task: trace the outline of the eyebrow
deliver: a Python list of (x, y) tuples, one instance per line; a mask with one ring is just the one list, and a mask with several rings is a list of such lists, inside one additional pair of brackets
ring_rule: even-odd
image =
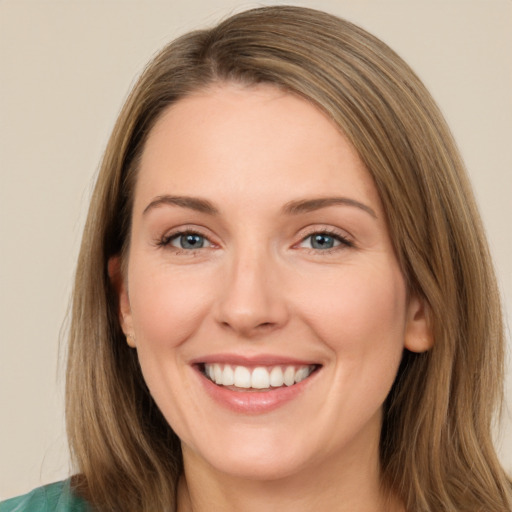
[(372, 208), (354, 199), (343, 197), (321, 197), (323, 198), (318, 198), (289, 201), (283, 208), (283, 212), (286, 214), (292, 214), (292, 215), (311, 212), (327, 207), (341, 205), (355, 207), (360, 209), (371, 215), (373, 218), (377, 219), (377, 215)]
[[(341, 205), (355, 207), (360, 209), (371, 215), (373, 218), (377, 218), (375, 211), (368, 206), (354, 199), (343, 197), (326, 197), (319, 198), (296, 200), (286, 203), (283, 209), (283, 214), (294, 215), (303, 213), (307, 213), (332, 206)], [(187, 196), (181, 196), (161, 195), (152, 200), (144, 210), (143, 215), (147, 214), (151, 210), (163, 205), (168, 205), (186, 208), (211, 215), (216, 215), (220, 212), (209, 200)]]
[(153, 209), (165, 205), (177, 206), (193, 210), (211, 215), (217, 215), (218, 211), (211, 202), (205, 199), (186, 196), (181, 196), (163, 195), (157, 197), (150, 202), (143, 211), (143, 216)]

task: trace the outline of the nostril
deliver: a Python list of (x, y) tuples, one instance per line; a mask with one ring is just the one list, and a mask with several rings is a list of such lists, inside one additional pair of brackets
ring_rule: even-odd
[(274, 322), (262, 322), (260, 323), (256, 322), (252, 323), (230, 322), (229, 320), (220, 322), (221, 328), (237, 331), (244, 334), (250, 336), (268, 332), (273, 330), (278, 324)]

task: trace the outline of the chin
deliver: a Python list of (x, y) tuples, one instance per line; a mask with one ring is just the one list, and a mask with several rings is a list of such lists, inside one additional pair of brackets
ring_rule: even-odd
[[(299, 444), (290, 441), (289, 433), (284, 436), (266, 432), (269, 435), (262, 435), (265, 429), (261, 426), (259, 435), (253, 435), (249, 432), (235, 434), (229, 433), (224, 440), (217, 435), (211, 439), (216, 439), (216, 443), (200, 442), (193, 447), (194, 458), (202, 459), (209, 467), (221, 473), (235, 478), (266, 481), (282, 479), (301, 472), (311, 461), (307, 454), (310, 451), (314, 458), (314, 451), (305, 449)], [(190, 455), (188, 446), (183, 446), (184, 456)]]
[(283, 452), (277, 452), (273, 454), (265, 454), (250, 457), (244, 456), (240, 456), (227, 459), (220, 461), (218, 460), (212, 461), (212, 465), (220, 472), (235, 478), (256, 481), (266, 481), (281, 480), (299, 473), (307, 466), (306, 461), (300, 460), (296, 457), (283, 456)]

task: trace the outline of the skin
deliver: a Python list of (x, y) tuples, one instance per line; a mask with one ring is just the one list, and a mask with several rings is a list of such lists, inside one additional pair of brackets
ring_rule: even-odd
[[(168, 108), (150, 133), (143, 153), (135, 191), (131, 240), (126, 274), (119, 278), (121, 265), (117, 257), (110, 261), (111, 276), (118, 284), (121, 323), (131, 345), (137, 350), (143, 374), (155, 401), (182, 442), (185, 470), (179, 489), (179, 511), (226, 510), (311, 510), (362, 511), (403, 510), (399, 502), (383, 495), (379, 482), (378, 448), (382, 406), (395, 377), (404, 347), (414, 351), (428, 350), (432, 342), (422, 301), (407, 294), (404, 278), (397, 263), (379, 196), (370, 175), (352, 146), (332, 122), (309, 102), (269, 86), (248, 87), (223, 83), (192, 95)], [(319, 366), (295, 398), (268, 412), (247, 415), (222, 406), (205, 392), (201, 375), (192, 363), (214, 354), (254, 357), (261, 355), (299, 358)], [(209, 200), (216, 214), (158, 200), (164, 194)], [(291, 202), (337, 196), (346, 201), (292, 213), (284, 211)], [(184, 248), (179, 234), (191, 229), (200, 235), (201, 249)], [(313, 246), (311, 234), (327, 232), (332, 248)]]

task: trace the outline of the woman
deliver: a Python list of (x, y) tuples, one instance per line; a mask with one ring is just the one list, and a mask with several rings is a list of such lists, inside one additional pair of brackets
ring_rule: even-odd
[(503, 369), (503, 337), (498, 294), (483, 231), (460, 157), (437, 107), (414, 73), (384, 43), (349, 23), (317, 11), (292, 7), (269, 7), (234, 15), (213, 29), (186, 34), (163, 50), (146, 69), (125, 105), (109, 142), (89, 211), (76, 277), (67, 379), (67, 430), (79, 475), (70, 482), (41, 491), (23, 500), (60, 500), (62, 507), (91, 507), (97, 510), (316, 510), (405, 511), (511, 510), (512, 487), (495, 454), (489, 431), (493, 414), (499, 403)]

